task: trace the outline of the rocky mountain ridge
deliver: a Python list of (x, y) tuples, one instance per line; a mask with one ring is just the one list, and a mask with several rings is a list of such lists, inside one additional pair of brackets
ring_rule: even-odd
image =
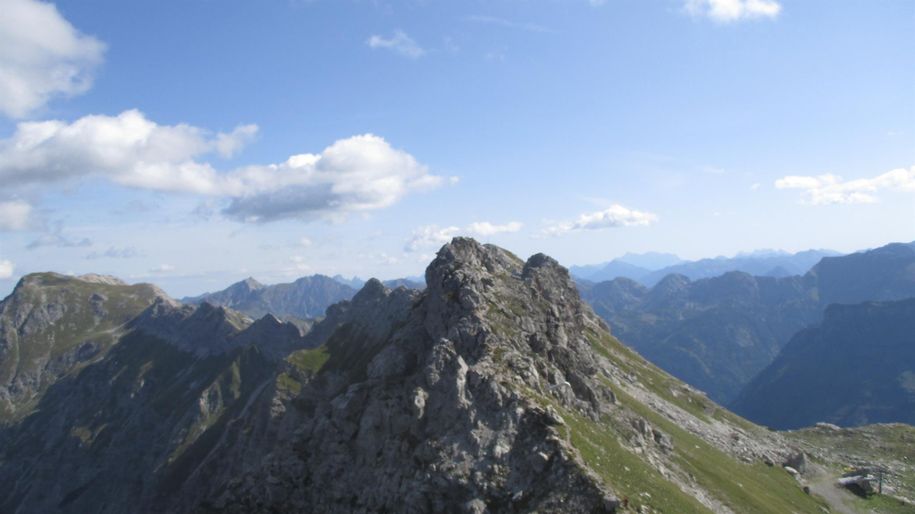
[(305, 334), (271, 316), (255, 321), (229, 309), (212, 306), (189, 307), (154, 297), (103, 355), (53, 382), (27, 416), (0, 429), (0, 512), (373, 512), (377, 511), (538, 512), (819, 512), (825, 500), (803, 493), (803, 482), (779, 467), (802, 459), (792, 439), (751, 424), (714, 404), (706, 396), (663, 372), (617, 341), (579, 295), (567, 271), (542, 253), (524, 261), (499, 248), (459, 237), (443, 248), (426, 271), (427, 290), (391, 289), (372, 279), (350, 300), (336, 304)]
[(356, 290), (330, 277), (322, 275), (300, 277), (293, 282), (269, 285), (265, 285), (251, 278), (238, 282), (221, 291), (182, 299), (182, 303), (195, 304), (209, 303), (218, 306), (227, 307), (245, 314), (253, 318), (260, 318), (269, 313), (279, 318), (313, 319), (324, 315), (326, 309), (332, 304), (352, 298)]
[[(783, 462), (793, 457), (790, 445), (773, 433), (733, 424), (722, 410), (713, 424), (704, 417), (710, 402), (625, 349), (609, 335), (600, 319), (581, 301), (567, 272), (547, 256), (535, 255), (525, 262), (498, 248), (458, 238), (442, 250), (427, 271), (427, 289), (392, 311), (384, 330), (368, 329), (380, 325), (343, 322), (323, 345), (329, 355), (317, 374), (303, 384), (295, 403), (304, 419), (294, 439), (273, 450), (261, 467), (231, 483), (206, 505), (213, 511), (261, 512), (303, 509), (362, 512), (396, 509), (407, 513), (433, 510), (607, 512), (633, 507), (681, 512), (739, 512), (743, 500), (762, 507), (767, 499), (739, 499), (713, 487), (703, 455), (724, 459), (739, 477), (749, 473), (779, 492), (767, 509), (793, 505), (795, 510), (813, 510), (816, 504), (783, 472), (766, 467), (763, 461)], [(613, 474), (622, 469), (619, 457), (646, 481), (629, 484)], [(701, 447), (694, 460), (671, 458), (679, 452), (691, 452)]]

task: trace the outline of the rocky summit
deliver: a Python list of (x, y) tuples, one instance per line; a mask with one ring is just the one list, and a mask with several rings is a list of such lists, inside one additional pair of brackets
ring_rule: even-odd
[(426, 291), (388, 290), (371, 281), (343, 314), (325, 319), (335, 327), (323, 343), (324, 361), (317, 373), (306, 376), (287, 414), (296, 428), (291, 439), (277, 443), (259, 466), (217, 488), (201, 505), (209, 512), (259, 512), (310, 511), (329, 512), (611, 512), (630, 509), (670, 512), (816, 512), (819, 504), (787, 473), (764, 463), (788, 462), (796, 454), (788, 441), (730, 415), (687, 386), (658, 370), (615, 340), (598, 317), (581, 300), (566, 270), (549, 257), (537, 254), (525, 262), (503, 249), (458, 238), (441, 250), (426, 272)]
[[(351, 299), (328, 307), (324, 320), (305, 328), (268, 316), (256, 321), (222, 306), (184, 306), (166, 298), (149, 298), (145, 308), (125, 323), (110, 344), (84, 364), (61, 373), (37, 400), (0, 428), (0, 512), (578, 512), (759, 513), (821, 512), (832, 500), (805, 492), (805, 456), (830, 444), (798, 439), (753, 425), (716, 405), (701, 393), (658, 369), (615, 339), (606, 326), (581, 299), (567, 271), (542, 253), (525, 260), (497, 247), (458, 237), (441, 249), (426, 271), (426, 290), (392, 289), (372, 279)], [(3, 307), (20, 302), (18, 287)], [(93, 287), (127, 288), (131, 286), (93, 282)]]

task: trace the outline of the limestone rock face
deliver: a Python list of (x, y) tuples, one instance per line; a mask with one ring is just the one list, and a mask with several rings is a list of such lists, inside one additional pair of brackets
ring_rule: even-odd
[(525, 263), (504, 250), (459, 238), (441, 250), (426, 272), (427, 291), (387, 290), (379, 283), (370, 281), (346, 308), (346, 317), (330, 311), (327, 319), (339, 325), (326, 343), (331, 356), (319, 375), (304, 387), (296, 402), (304, 420), (288, 447), (277, 448), (258, 471), (228, 487), (208, 504), (214, 509), (236, 511), (295, 510), (373, 512), (386, 510), (408, 512), (452, 511), (481, 512), (485, 510), (612, 512), (618, 500), (586, 467), (560, 432), (561, 417), (522, 392), (526, 387), (567, 407), (597, 417), (614, 399), (593, 385), (598, 366), (583, 335), (585, 327), (600, 328), (600, 321), (580, 302), (567, 272), (547, 256), (536, 255)]

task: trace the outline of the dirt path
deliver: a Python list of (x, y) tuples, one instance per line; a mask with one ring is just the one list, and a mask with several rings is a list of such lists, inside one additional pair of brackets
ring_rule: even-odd
[(832, 512), (843, 514), (858, 514), (858, 512), (848, 505), (845, 501), (850, 497), (848, 493), (839, 488), (835, 484), (837, 478), (823, 468), (817, 466), (810, 475), (809, 486), (812, 493), (824, 499), (827, 503)]

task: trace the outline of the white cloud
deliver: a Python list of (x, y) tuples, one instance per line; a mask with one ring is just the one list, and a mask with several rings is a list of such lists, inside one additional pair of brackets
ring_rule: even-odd
[(412, 235), (405, 247), (405, 251), (414, 252), (426, 248), (434, 246), (440, 246), (445, 244), (458, 235), (461, 231), (460, 227), (452, 226), (442, 228), (435, 225), (429, 225), (420, 227), (413, 231)]
[(0, 113), (13, 118), (21, 118), (44, 105), (54, 96), (71, 96), (85, 92), (91, 87), (93, 70), (102, 62), (105, 46), (95, 38), (81, 34), (61, 15), (53, 4), (34, 0), (3, 0), (0, 10)]
[(317, 215), (340, 214), (384, 208), (392, 205), (411, 192), (431, 189), (441, 185), (446, 181), (441, 177), (429, 174), (428, 169), (408, 153), (393, 148), (381, 137), (368, 134), (337, 141), (317, 155), (308, 154), (294, 156), (282, 164), (244, 169), (236, 172), (232, 182), (239, 185), (232, 192), (235, 197), (225, 213), (237, 219), (257, 222), (288, 218), (308, 218)]
[(59, 221), (48, 224), (47, 231), (31, 242), (25, 247), (30, 250), (42, 247), (69, 248), (76, 248), (92, 246), (92, 241), (87, 238), (71, 238), (63, 233), (63, 223)]
[(135, 110), (128, 110), (117, 116), (90, 115), (69, 123), (57, 120), (19, 123), (13, 135), (9, 139), (0, 140), (0, 178), (7, 184), (45, 183), (92, 175), (104, 176), (124, 185), (168, 191), (188, 191), (213, 194), (220, 191), (220, 178), (210, 164), (194, 162), (194, 157), (221, 150), (227, 151), (238, 143), (227, 144), (226, 141), (238, 141), (238, 136), (220, 134), (210, 137), (207, 131), (184, 124), (170, 126), (157, 124)]
[(253, 140), (258, 131), (257, 125), (252, 124), (237, 126), (231, 133), (221, 133), (217, 135), (215, 142), (215, 148), (220, 155), (227, 158), (231, 158)]
[(301, 237), (299, 240), (299, 246), (304, 247), (308, 247), (312, 246), (313, 242), (312, 240), (307, 237)]
[(892, 191), (915, 192), (915, 165), (908, 169), (902, 168), (895, 169), (872, 178), (845, 180), (838, 176), (830, 174), (824, 174), (816, 176), (787, 176), (776, 180), (775, 187), (779, 189), (798, 189), (803, 191), (804, 202), (815, 205), (876, 203), (878, 199), (876, 193), (882, 190)]
[(11, 200), (13, 201), (0, 202), (0, 231), (5, 230), (23, 230), (29, 226), (30, 217), (32, 209), (31, 205), (26, 202), (19, 200)]
[(140, 252), (135, 248), (130, 246), (118, 247), (110, 246), (106, 251), (102, 252), (93, 251), (86, 255), (84, 259), (93, 260), (105, 258), (114, 259), (130, 259), (139, 256)]
[(425, 50), (403, 31), (397, 29), (392, 36), (388, 38), (378, 35), (373, 35), (367, 40), (367, 44), (370, 48), (377, 49), (388, 49), (406, 57), (415, 59), (421, 57), (426, 54)]
[(513, 221), (503, 224), (496, 224), (486, 221), (470, 223), (466, 228), (455, 226), (440, 227), (436, 225), (429, 225), (420, 227), (415, 230), (405, 246), (405, 251), (414, 252), (432, 247), (437, 247), (448, 243), (455, 237), (462, 234), (483, 237), (504, 233), (518, 232), (523, 226), (521, 222)]
[(310, 270), (311, 268), (305, 261), (304, 257), (299, 255), (295, 255), (290, 257), (290, 262), (293, 263), (294, 267), (299, 270), (305, 271), (306, 270)]
[(171, 272), (175, 270), (175, 266), (168, 264), (161, 264), (151, 269), (150, 268), (148, 272), (152, 274), (166, 274)]
[(298, 154), (278, 164), (253, 165), (225, 172), (219, 171), (199, 157), (214, 153), (232, 154), (256, 133), (256, 126), (244, 125), (229, 134), (217, 134), (189, 125), (158, 125), (135, 109), (116, 116), (87, 116), (70, 123), (55, 121), (19, 123), (12, 137), (0, 141), (0, 181), (10, 185), (53, 182), (92, 176), (105, 178), (122, 185), (144, 189), (190, 193), (232, 199), (224, 213), (239, 220), (260, 222), (286, 218), (309, 218), (382, 208), (392, 205), (409, 192), (437, 187), (445, 182), (443, 178), (429, 174), (427, 168), (406, 152), (392, 148), (383, 138), (369, 134), (338, 140), (318, 154)]
[(518, 232), (523, 227), (522, 223), (515, 221), (500, 225), (484, 221), (472, 223), (467, 227), (467, 231), (476, 235), (483, 236), (488, 236), (503, 233), (509, 233)]
[(7, 279), (12, 277), (15, 268), (13, 263), (8, 260), (0, 260), (0, 279)]
[(305, 258), (299, 255), (294, 255), (289, 258), (290, 264), (282, 268), (281, 273), (285, 276), (300, 276), (307, 273), (311, 273), (314, 269), (306, 262)]
[(684, 7), (685, 11), (694, 16), (703, 16), (722, 23), (732, 22), (749, 19), (766, 18), (776, 18), (781, 10), (780, 2), (773, 0), (685, 0)]
[(553, 236), (562, 235), (574, 231), (603, 229), (607, 228), (651, 225), (657, 221), (657, 216), (652, 213), (630, 209), (618, 204), (613, 204), (607, 209), (595, 212), (582, 214), (574, 221), (554, 223), (544, 230), (544, 235)]

